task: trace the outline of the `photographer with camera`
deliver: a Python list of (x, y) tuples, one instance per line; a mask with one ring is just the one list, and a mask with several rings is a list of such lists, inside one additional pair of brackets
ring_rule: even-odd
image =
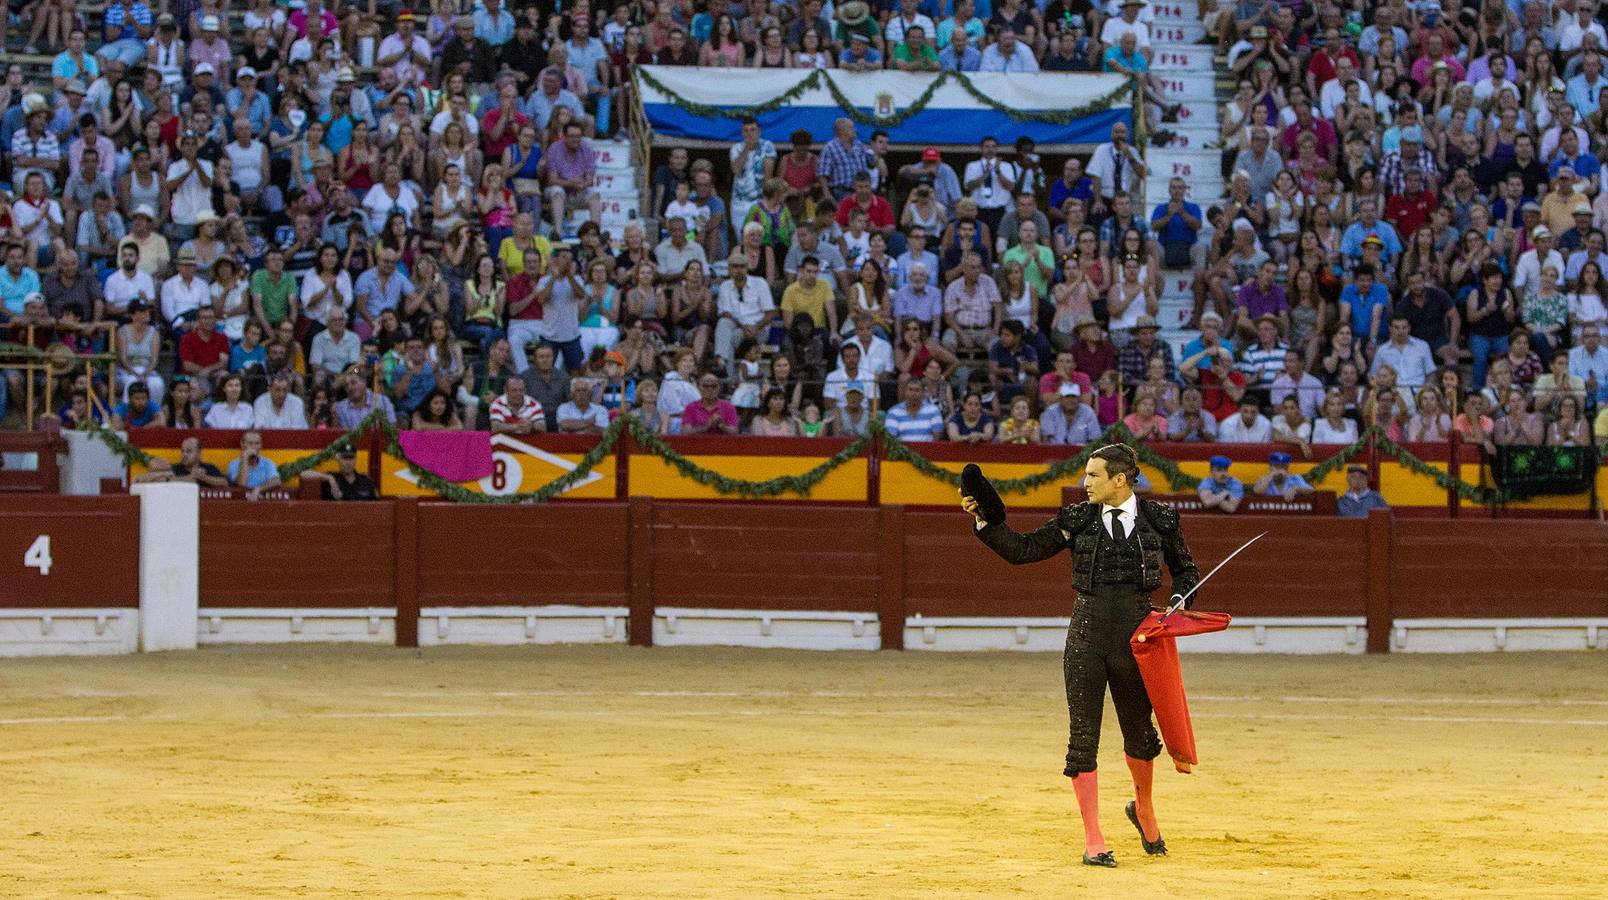
[(1314, 489), (1302, 476), (1289, 472), (1290, 454), (1280, 451), (1274, 451), (1269, 458), (1269, 471), (1254, 483), (1253, 490), (1255, 494), (1266, 496), (1280, 496), (1290, 502), (1300, 495), (1313, 493)]
[(255, 430), (248, 430), (241, 437), (241, 455), (230, 462), (227, 469), (228, 484), (233, 487), (246, 488), (246, 499), (251, 500), (259, 499), (262, 491), (280, 487), (280, 480), (277, 466), (262, 455), (262, 434)]

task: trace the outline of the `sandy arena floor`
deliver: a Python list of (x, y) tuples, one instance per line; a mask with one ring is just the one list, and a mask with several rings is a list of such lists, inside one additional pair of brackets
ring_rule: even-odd
[(1146, 859), (1121, 811), (1129, 788), (1109, 707), (1102, 756), (1103, 823), (1122, 868), (1098, 871), (1077, 865), (1082, 836), (1063, 764), (1065, 717), (1057, 655), (826, 654), (716, 649), (545, 648), (404, 650), (348, 647), (250, 648), (138, 657), (0, 662), (0, 896), (35, 897), (852, 897), (951, 896), (1098, 897), (1562, 897), (1595, 894), (1608, 879), (1608, 753), (1608, 659), (1599, 654), (1365, 658), (1187, 657), (1203, 766), (1188, 778), (1158, 768), (1157, 809), (1172, 856)]

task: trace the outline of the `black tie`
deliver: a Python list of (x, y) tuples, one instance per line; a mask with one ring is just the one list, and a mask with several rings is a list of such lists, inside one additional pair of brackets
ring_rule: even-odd
[(1124, 192), (1123, 183), (1123, 166), (1124, 162), (1123, 155), (1117, 148), (1113, 147), (1112, 151), (1114, 158), (1112, 192), (1114, 197), (1116, 194)]
[(1121, 509), (1112, 509), (1109, 513), (1111, 520), (1111, 529), (1112, 537), (1115, 542), (1122, 542), (1126, 540), (1126, 534), (1120, 519)]

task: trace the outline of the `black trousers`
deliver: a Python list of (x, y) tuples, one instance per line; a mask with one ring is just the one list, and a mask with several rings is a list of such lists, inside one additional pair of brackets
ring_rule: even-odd
[(1128, 641), (1150, 610), (1150, 597), (1133, 585), (1107, 584), (1079, 593), (1069, 625), (1063, 660), (1066, 693), (1069, 712), (1069, 736), (1064, 775), (1095, 771), (1106, 689), (1109, 685), (1127, 755), (1140, 759), (1155, 759), (1163, 749), (1152, 720), (1152, 708)]

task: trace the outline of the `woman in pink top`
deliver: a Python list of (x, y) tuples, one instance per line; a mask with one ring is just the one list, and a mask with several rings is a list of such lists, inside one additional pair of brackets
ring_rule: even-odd
[(786, 394), (780, 388), (773, 388), (766, 393), (762, 405), (764, 412), (753, 420), (750, 427), (751, 433), (756, 436), (773, 437), (794, 437), (800, 434), (797, 422), (788, 411)]

